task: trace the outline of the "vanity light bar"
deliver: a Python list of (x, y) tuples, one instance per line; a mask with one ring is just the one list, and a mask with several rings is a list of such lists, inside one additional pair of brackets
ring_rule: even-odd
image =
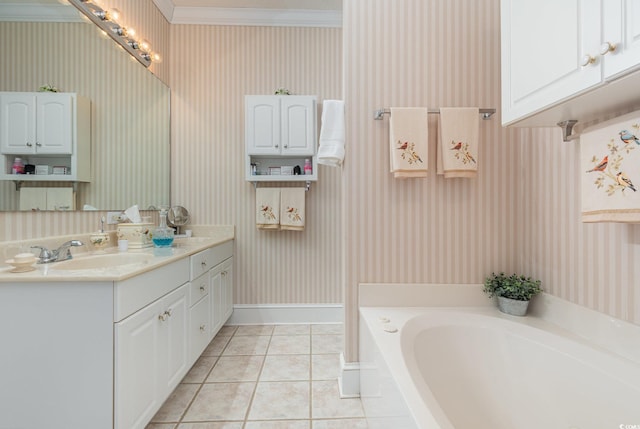
[(149, 67), (153, 59), (157, 56), (151, 52), (148, 42), (143, 42), (133, 38), (134, 33), (131, 29), (127, 29), (116, 22), (119, 13), (111, 13), (103, 9), (87, 0), (68, 0), (68, 1), (127, 51), (133, 57), (146, 67)]

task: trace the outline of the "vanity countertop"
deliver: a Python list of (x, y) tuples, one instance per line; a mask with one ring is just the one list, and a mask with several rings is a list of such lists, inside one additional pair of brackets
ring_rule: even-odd
[[(73, 260), (79, 261), (83, 259), (98, 258), (102, 255), (108, 256), (115, 255), (132, 255), (131, 262), (109, 267), (81, 269), (62, 269), (67, 261), (44, 264), (33, 264), (34, 269), (27, 272), (11, 272), (13, 267), (0, 260), (0, 288), (2, 283), (29, 282), (117, 281), (121, 281), (144, 273), (212, 247), (234, 239), (234, 226), (214, 226), (212, 227), (204, 227), (198, 232), (194, 227), (194, 237), (188, 238), (176, 238), (171, 248), (158, 248), (130, 249), (126, 252), (119, 253), (117, 246), (112, 246), (102, 251), (93, 251), (84, 246), (71, 250), (74, 256)], [(62, 243), (69, 237), (59, 237), (56, 242)], [(6, 253), (6, 248), (11, 249), (12, 244), (3, 243)], [(147, 255), (149, 258), (141, 258), (133, 255)], [(20, 246), (24, 249), (24, 243)]]

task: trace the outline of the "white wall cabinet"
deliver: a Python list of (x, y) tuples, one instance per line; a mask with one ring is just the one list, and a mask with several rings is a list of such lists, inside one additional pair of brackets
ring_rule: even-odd
[[(0, 173), (0, 178), (6, 180), (90, 181), (90, 103), (88, 99), (73, 93), (37, 93), (3, 92), (0, 95), (0, 153), (2, 169)], [(25, 163), (37, 165), (59, 166), (68, 168), (68, 175), (11, 175), (11, 168), (15, 157), (21, 157)]]
[(640, 63), (640, 4), (631, 0), (602, 1), (598, 0), (570, 0), (559, 2), (552, 0), (529, 2), (501, 0), (502, 55), (502, 125), (535, 126), (555, 126), (558, 121), (574, 119), (584, 122), (595, 119), (616, 108), (626, 109), (639, 103), (635, 94), (636, 83), (640, 81), (640, 75), (627, 80), (629, 73), (634, 72)]
[[(317, 100), (316, 96), (274, 95), (246, 95), (245, 100), (245, 134), (246, 168), (247, 180), (255, 181), (266, 180), (272, 181), (287, 180), (317, 180), (317, 164), (315, 160), (317, 133)], [(268, 175), (272, 168), (300, 166), (303, 170), (304, 162), (308, 157), (312, 162), (312, 175), (304, 175), (304, 171), (298, 176), (275, 174)], [(252, 164), (257, 165), (255, 175), (251, 168)]]

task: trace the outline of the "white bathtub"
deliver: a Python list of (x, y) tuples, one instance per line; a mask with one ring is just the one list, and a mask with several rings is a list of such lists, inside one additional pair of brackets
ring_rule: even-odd
[[(547, 321), (533, 317), (521, 318), (503, 315), (493, 308), (407, 308), (361, 307), (360, 312), (360, 392), (370, 429), (640, 429), (640, 362), (613, 353)], [(634, 344), (628, 343), (628, 350), (638, 350), (637, 336)]]

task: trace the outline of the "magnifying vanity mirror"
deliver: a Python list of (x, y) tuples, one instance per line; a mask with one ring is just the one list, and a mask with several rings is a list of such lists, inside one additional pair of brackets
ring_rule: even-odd
[[(89, 182), (57, 182), (24, 181), (19, 186), (12, 180), (0, 180), (0, 211), (17, 211), (20, 207), (20, 190), (29, 187), (71, 187), (75, 189), (75, 208), (80, 211), (84, 207), (102, 210), (121, 210), (136, 203), (142, 210), (170, 204), (170, 90), (165, 84), (105, 35), (92, 23), (78, 20), (78, 22), (18, 22), (0, 21), (0, 91), (37, 92), (40, 87), (50, 84), (62, 92), (74, 93), (90, 99), (91, 149), (90, 161), (91, 178)], [(38, 2), (28, 7), (43, 7)]]

